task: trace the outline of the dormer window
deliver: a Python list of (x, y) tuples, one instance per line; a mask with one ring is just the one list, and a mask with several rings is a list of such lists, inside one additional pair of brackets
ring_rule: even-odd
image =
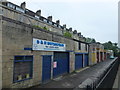
[(50, 20), (49, 23), (50, 24), (52, 25), (52, 22)]
[(39, 16), (35, 15), (35, 18), (39, 19)]
[(53, 25), (57, 27), (57, 24), (55, 24)]
[(60, 24), (59, 26), (58, 24), (58, 28), (61, 28)]
[(25, 13), (25, 12), (22, 8), (18, 7), (16, 7), (16, 10), (20, 12)]
[(42, 20), (47, 23), (47, 20), (45, 19)]
[(35, 13), (27, 9), (25, 10), (25, 14), (26, 14), (30, 16), (35, 17)]
[(60, 26), (62, 30), (63, 28), (64, 30), (63, 26)]
[(10, 8), (15, 9), (15, 5), (10, 3), (9, 3), (6, 5)]

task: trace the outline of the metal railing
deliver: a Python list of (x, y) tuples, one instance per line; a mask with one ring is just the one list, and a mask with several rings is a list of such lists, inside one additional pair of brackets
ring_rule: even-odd
[(86, 79), (85, 81), (76, 88), (73, 90), (79, 90), (80, 88), (84, 88), (84, 90), (97, 90), (101, 89), (99, 90), (103, 89), (107, 90), (106, 89), (112, 90), (112, 89), (114, 82), (115, 79), (117, 74), (118, 69), (120, 62), (120, 58), (115, 58), (113, 62), (112, 62), (108, 68), (107, 67), (105, 71), (104, 69), (104, 73), (99, 74), (99, 77), (95, 77)]
[(118, 58), (116, 58), (116, 60), (109, 68), (106, 72), (103, 77), (99, 82), (95, 88), (96, 88), (96, 90), (103, 88), (107, 88), (112, 89), (114, 82), (114, 81), (116, 77), (117, 71), (118, 71), (119, 63), (120, 62)]

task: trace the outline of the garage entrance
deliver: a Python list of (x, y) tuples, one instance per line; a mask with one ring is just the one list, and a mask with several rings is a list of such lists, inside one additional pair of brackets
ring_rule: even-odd
[(83, 54), (76, 54), (75, 57), (75, 70), (79, 69), (83, 67)]
[(46, 55), (42, 57), (42, 82), (44, 83), (48, 82), (51, 78), (51, 56), (50, 55)]
[(65, 74), (69, 72), (69, 53), (65, 52), (54, 52), (54, 63), (56, 63), (56, 67), (53, 68), (53, 77), (55, 77)]

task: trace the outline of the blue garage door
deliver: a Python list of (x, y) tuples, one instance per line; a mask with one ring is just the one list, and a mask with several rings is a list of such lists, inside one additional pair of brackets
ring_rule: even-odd
[(76, 54), (75, 57), (75, 70), (79, 69), (83, 67), (83, 54)]
[(43, 56), (42, 63), (42, 82), (45, 83), (49, 81), (51, 77), (51, 56)]
[(85, 54), (84, 65), (84, 66), (88, 66), (88, 54)]
[(58, 63), (57, 64), (56, 68), (53, 68), (53, 77), (55, 77), (65, 74), (69, 72), (69, 53), (57, 52), (55, 52), (54, 55), (54, 62)]

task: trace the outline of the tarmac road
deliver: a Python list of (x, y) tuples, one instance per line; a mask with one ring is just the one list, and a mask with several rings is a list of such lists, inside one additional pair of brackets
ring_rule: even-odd
[(49, 82), (45, 84), (41, 84), (34, 87), (31, 87), (31, 89), (36, 88), (75, 88), (79, 86), (82, 82), (89, 78), (90, 78), (94, 77), (99, 78), (101, 73), (105, 71), (107, 68), (108, 67), (115, 61), (113, 60), (109, 59), (111, 60), (106, 60), (90, 67), (87, 67), (73, 73), (58, 77), (59, 78), (54, 79)]

